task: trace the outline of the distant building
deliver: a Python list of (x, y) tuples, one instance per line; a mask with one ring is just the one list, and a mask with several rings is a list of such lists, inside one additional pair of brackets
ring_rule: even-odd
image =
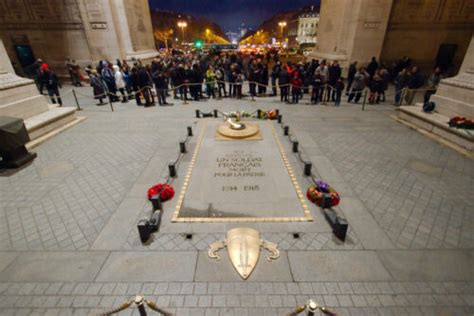
[(242, 38), (247, 32), (251, 30), (250, 28), (246, 27), (244, 23), (243, 22), (239, 28), (240, 37)]
[(232, 44), (237, 44), (240, 38), (241, 38), (241, 34), (236, 32), (229, 31), (225, 33), (228, 38)]
[(303, 44), (317, 44), (317, 32), (319, 21), (319, 17), (320, 19), (319, 13), (313, 5), (307, 10), (306, 10), (298, 16), (298, 22), (296, 42), (300, 45)]
[(299, 43), (297, 42), (298, 32), (298, 27), (299, 25), (298, 18), (296, 15), (296, 17), (292, 19), (288, 22), (287, 35), (286, 33), (288, 40), (288, 47), (291, 48), (295, 48), (299, 46)]

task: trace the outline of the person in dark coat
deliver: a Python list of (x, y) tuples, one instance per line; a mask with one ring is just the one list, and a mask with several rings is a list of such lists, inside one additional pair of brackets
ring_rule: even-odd
[(289, 75), (287, 67), (282, 67), (279, 73), (278, 81), (280, 89), (280, 94), (281, 98), (280, 98), (282, 102), (289, 102), (288, 97), (289, 91), (290, 75)]
[(367, 73), (369, 74), (370, 78), (372, 78), (379, 67), (379, 66), (378, 62), (377, 62), (375, 57), (372, 57), (372, 59), (370, 63), (368, 65), (366, 69)]
[(151, 106), (153, 105), (150, 86), (151, 87), (152, 85), (151, 78), (146, 68), (142, 66), (138, 68), (137, 78), (138, 82), (138, 86), (144, 97), (145, 101), (145, 105), (146, 107)]
[(90, 77), (90, 85), (92, 86), (93, 90), (94, 98), (98, 100), (99, 100), (98, 106), (104, 105), (107, 104), (103, 102), (103, 99), (107, 97), (107, 86), (100, 76), (98, 74), (96, 70), (91, 70), (89, 77)]
[(260, 64), (260, 77), (259, 84), (260, 82), (259, 89), (259, 94), (261, 95), (265, 95), (267, 91), (267, 88), (269, 80), (268, 65), (266, 64)]
[(350, 89), (351, 89), (355, 74), (356, 74), (357, 70), (357, 61), (354, 61), (354, 62), (350, 64), (348, 71), (348, 79), (346, 91), (346, 95), (349, 95)]
[(102, 67), (101, 72), (101, 77), (107, 85), (109, 96), (112, 102), (115, 102), (119, 100), (117, 96), (116, 97), (117, 90), (114, 73), (110, 66), (110, 64), (106, 61), (101, 62)]
[(142, 93), (140, 89), (138, 75), (138, 67), (134, 66), (135, 67), (132, 67), (130, 78), (133, 92), (134, 92), (135, 97), (137, 106), (142, 106), (141, 97)]
[(58, 103), (61, 107), (62, 105), (62, 100), (59, 91), (59, 87), (60, 89), (61, 85), (57, 76), (51, 69), (50, 71), (48, 64), (44, 64), (41, 66), (42, 74), (42, 81), (45, 85), (52, 103), (54, 104)]
[(259, 70), (255, 60), (254, 60), (249, 67), (248, 75), (249, 87), (249, 92), (251, 97), (255, 97), (256, 95), (256, 85), (258, 81), (259, 74)]
[(316, 104), (321, 101), (323, 85), (323, 78), (321, 74), (320, 70), (316, 70), (314, 75), (312, 79), (312, 87), (311, 102), (312, 104)]
[(154, 81), (157, 96), (159, 105), (161, 106), (166, 105), (170, 105), (166, 100), (166, 94), (168, 86), (165, 72), (162, 69), (156, 68), (153, 74), (153, 83)]
[(424, 79), (422, 75), (419, 71), (418, 67), (414, 66), (413, 65), (411, 73), (409, 77), (408, 85), (408, 89), (405, 95), (405, 99), (408, 105), (412, 104), (415, 97), (417, 91), (416, 90), (421, 88), (424, 84)]
[(279, 61), (278, 60), (274, 66), (273, 66), (271, 74), (272, 93), (271, 97), (272, 96), (276, 96), (277, 94), (277, 89), (276, 84), (281, 68), (281, 62)]
[(340, 105), (342, 94), (342, 93), (344, 89), (344, 83), (342, 78), (340, 77), (339, 77), (334, 86), (336, 95), (335, 96), (335, 106), (339, 107)]
[(409, 76), (406, 68), (405, 68), (400, 71), (400, 73), (395, 77), (394, 81), (395, 87), (395, 105), (399, 106), (401, 104), (403, 89), (404, 89), (408, 86), (408, 82), (410, 78)]
[(329, 74), (328, 80), (327, 97), (327, 101), (331, 101), (329, 100), (335, 101), (336, 92), (335, 87), (335, 85), (337, 81), (340, 77), (342, 72), (339, 64), (338, 61), (334, 61), (330, 67), (328, 69), (328, 76)]

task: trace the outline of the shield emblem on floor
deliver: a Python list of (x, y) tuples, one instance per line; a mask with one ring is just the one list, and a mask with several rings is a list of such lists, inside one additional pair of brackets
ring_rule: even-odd
[(262, 247), (268, 251), (267, 261), (270, 262), (279, 258), (280, 254), (276, 244), (265, 240), (260, 239), (260, 235), (257, 230), (249, 228), (235, 228), (228, 231), (226, 235), (226, 239), (214, 242), (209, 245), (208, 254), (209, 258), (220, 260), (219, 250), (227, 247), (229, 257), (234, 267), (241, 277), (245, 280), (250, 276), (259, 260), (260, 248)]
[(230, 259), (234, 267), (243, 279), (247, 279), (253, 271), (259, 259), (260, 249), (261, 243), (259, 231), (249, 228), (236, 228), (228, 231), (226, 240), (228, 253)]

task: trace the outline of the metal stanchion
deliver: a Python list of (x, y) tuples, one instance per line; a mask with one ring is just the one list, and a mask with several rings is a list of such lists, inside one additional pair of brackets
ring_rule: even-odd
[(278, 115), (277, 121), (280, 125), (282, 122), (282, 115)]
[(198, 108), (195, 112), (196, 114), (196, 118), (200, 118), (201, 116), (200, 115), (200, 111)]
[(169, 167), (169, 176), (172, 178), (176, 177), (176, 164), (174, 163), (170, 163), (168, 167)]
[(77, 92), (73, 89), (72, 88), (72, 92), (76, 103), (77, 111), (81, 111), (82, 110), (79, 104), (78, 99), (76, 93)]
[(112, 103), (110, 94), (109, 92), (108, 98), (109, 104), (112, 112), (114, 112), (114, 108)]
[(193, 133), (192, 128), (193, 127), (189, 126), (187, 128), (187, 135), (191, 137), (193, 136)]
[(304, 165), (304, 175), (307, 176), (311, 176), (312, 163), (310, 162), (305, 162)]
[(186, 143), (183, 141), (179, 143), (180, 148), (180, 152), (182, 153), (186, 153), (187, 152), (186, 149)]
[(292, 149), (294, 153), (297, 153), (298, 152), (299, 142), (297, 140), (293, 140), (292, 143)]
[(364, 91), (364, 96), (362, 104), (362, 111), (363, 111), (365, 110), (365, 106), (367, 97), (367, 90)]
[(284, 127), (284, 135), (287, 136), (288, 136), (289, 132), (289, 127), (290, 126), (286, 125)]
[(213, 114), (216, 119), (218, 116), (218, 112), (215, 108), (213, 111)]

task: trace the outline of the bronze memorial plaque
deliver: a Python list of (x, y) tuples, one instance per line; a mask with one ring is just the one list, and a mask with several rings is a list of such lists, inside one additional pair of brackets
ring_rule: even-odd
[(254, 127), (258, 127), (260, 137), (252, 140), (241, 138), (230, 140), (223, 140), (216, 136), (218, 130), (224, 123), (220, 120), (210, 120), (203, 123), (183, 185), (179, 193), (175, 211), (172, 218), (173, 222), (270, 222), (313, 221), (312, 216), (285, 152), (275, 129), (275, 122), (252, 120), (243, 120), (244, 124)]

